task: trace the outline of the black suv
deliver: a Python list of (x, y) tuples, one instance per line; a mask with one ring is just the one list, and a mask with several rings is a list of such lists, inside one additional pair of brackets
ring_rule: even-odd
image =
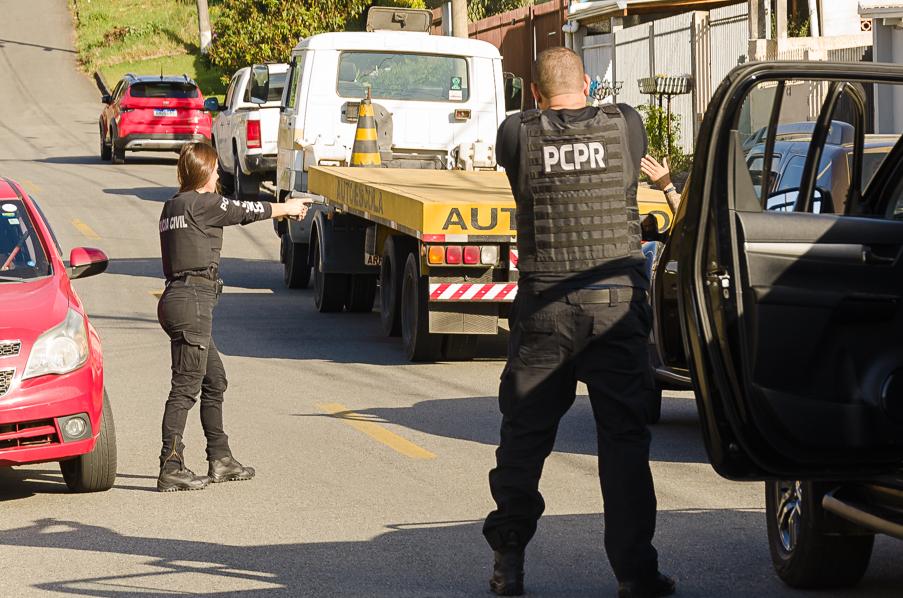
[[(903, 165), (902, 123), (892, 119), (903, 98), (903, 68), (895, 64), (774, 63), (745, 64), (732, 71), (714, 94), (700, 130), (691, 177), (653, 279), (657, 348), (665, 371), (693, 382), (707, 451), (714, 470), (728, 479), (765, 481), (768, 537), (774, 566), (780, 578), (793, 587), (834, 587), (857, 584), (867, 568), (876, 532), (903, 539)], [(852, 138), (843, 158), (849, 177), (840, 184), (824, 185), (824, 157), (832, 153), (829, 132), (835, 120), (851, 126)], [(782, 174), (776, 148), (803, 155), (795, 187), (776, 189), (774, 177)], [(789, 148), (777, 136), (812, 113), (806, 143)], [(760, 162), (749, 161), (751, 150), (761, 151)], [(883, 134), (880, 150), (874, 146), (875, 132)], [(760, 139), (749, 139), (765, 128)]]

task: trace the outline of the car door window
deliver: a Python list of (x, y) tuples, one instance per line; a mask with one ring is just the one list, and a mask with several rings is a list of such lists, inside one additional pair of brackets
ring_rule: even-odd
[(303, 73), (307, 52), (303, 52), (292, 59), (289, 77), (283, 96), (283, 109), (291, 109), (298, 110), (296, 103)]
[(227, 92), (225, 98), (225, 103), (227, 107), (232, 107), (232, 102), (235, 89), (236, 83), (238, 79), (238, 75), (232, 76), (232, 78), (228, 87)]
[[(838, 84), (833, 87), (822, 81), (801, 80), (757, 85), (748, 96), (740, 116), (739, 131), (748, 132), (742, 142), (755, 194), (763, 210), (785, 212), (835, 213), (844, 214), (850, 197), (859, 198), (871, 175), (862, 168), (866, 146), (874, 153), (874, 161), (891, 147), (866, 131), (865, 90), (857, 84)], [(851, 190), (852, 177), (858, 180), (856, 193)], [(809, 184), (807, 166), (813, 173), (814, 180)], [(762, 181), (767, 180), (767, 191), (762, 191)], [(800, 197), (800, 189), (809, 197)], [(768, 174), (762, 171), (768, 164)]]

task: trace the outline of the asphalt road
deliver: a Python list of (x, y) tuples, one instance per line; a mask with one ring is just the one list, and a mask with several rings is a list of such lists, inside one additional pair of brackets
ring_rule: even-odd
[[(131, 158), (122, 167), (101, 162), (98, 155), (99, 94), (90, 79), (77, 71), (65, 0), (4, 0), (0, 10), (0, 174), (18, 179), (41, 203), (65, 250), (81, 245), (102, 247), (113, 259), (108, 274), (75, 283), (104, 342), (106, 382), (115, 415), (119, 455), (118, 482), (109, 493), (69, 495), (54, 463), (0, 471), (0, 596), (70, 594), (95, 596), (192, 594), (266, 596), (486, 596), (491, 555), (480, 534), (481, 521), (492, 505), (487, 485), (499, 420), (495, 400), (499, 372), (498, 343), (474, 363), (407, 365), (396, 340), (382, 337), (377, 315), (322, 315), (315, 312), (310, 291), (290, 292), (282, 288), (277, 242), (268, 223), (227, 230), (222, 270), (227, 288), (216, 314), (215, 333), (231, 381), (226, 404), (227, 426), (237, 458), (259, 469), (254, 481), (213, 486), (201, 492), (160, 494), (155, 491), (161, 413), (168, 386), (168, 342), (155, 320), (156, 293), (163, 289), (156, 224), (162, 203), (175, 191), (173, 155)], [(766, 545), (762, 485), (733, 483), (718, 478), (707, 464), (692, 397), (686, 393), (666, 397), (662, 423), (654, 428), (653, 465), (660, 510), (657, 540), (663, 570), (677, 577), (681, 596), (775, 596), (792, 594), (773, 575)], [(616, 584), (604, 555), (592, 416), (584, 396), (565, 419), (541, 485), (549, 506), (527, 555), (527, 586), (533, 596), (613, 596)], [(903, 545), (880, 537), (864, 584), (839, 596), (899, 596), (903, 585)], [(187, 460), (198, 471), (204, 471), (203, 439), (196, 410), (189, 421)]]

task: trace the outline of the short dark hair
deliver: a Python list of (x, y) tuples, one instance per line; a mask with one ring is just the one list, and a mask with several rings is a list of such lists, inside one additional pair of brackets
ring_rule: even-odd
[(579, 93), (583, 90), (585, 72), (583, 62), (576, 53), (566, 47), (553, 47), (543, 51), (538, 55), (535, 65), (534, 81), (543, 97), (547, 98), (568, 93)]
[(207, 183), (217, 166), (217, 152), (210, 144), (202, 142), (185, 144), (180, 151), (177, 167), (177, 175), (180, 188), (180, 192), (191, 191), (201, 188)]

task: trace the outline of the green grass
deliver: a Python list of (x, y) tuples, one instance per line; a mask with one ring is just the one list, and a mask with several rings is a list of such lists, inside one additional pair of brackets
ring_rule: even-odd
[[(196, 4), (195, 0), (68, 0), (76, 22), (76, 47), (80, 64), (87, 72), (100, 71), (111, 88), (124, 73), (147, 74), (159, 74), (162, 66), (164, 74), (186, 74), (197, 81), (204, 96), (223, 96), (225, 89), (222, 74), (199, 55)], [(209, 0), (211, 21), (215, 21), (219, 6), (218, 0)]]

